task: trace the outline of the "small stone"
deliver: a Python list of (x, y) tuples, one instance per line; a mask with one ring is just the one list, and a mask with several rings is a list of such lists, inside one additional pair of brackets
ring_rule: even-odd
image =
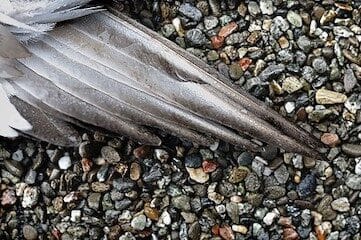
[(160, 217), (160, 222), (162, 222), (166, 225), (170, 225), (172, 223), (171, 220), (172, 220), (170, 215), (167, 211), (163, 211)]
[(231, 227), (226, 225), (224, 226), (219, 228), (219, 235), (225, 240), (234, 240), (235, 238), (234, 234)]
[(32, 169), (30, 169), (25, 176), (25, 180), (24, 178), (25, 183), (30, 184), (30, 185), (35, 183), (37, 174), (37, 172)]
[(296, 77), (288, 77), (283, 81), (282, 88), (283, 90), (289, 92), (287, 93), (292, 93), (297, 91), (301, 89), (302, 89), (303, 85)]
[(187, 17), (197, 22), (199, 22), (201, 20), (202, 16), (202, 12), (200, 10), (189, 3), (184, 3), (180, 5), (179, 10), (179, 11), (182, 15)]
[(174, 207), (187, 212), (191, 210), (190, 200), (189, 196), (185, 195), (181, 195), (172, 198), (172, 204)]
[(38, 239), (38, 234), (37, 230), (32, 226), (27, 224), (23, 226), (22, 231), (24, 238), (24, 239), (29, 240), (34, 240)]
[(38, 201), (39, 195), (39, 191), (37, 187), (26, 187), (24, 190), (23, 196), (22, 205), (24, 208), (30, 208), (36, 205)]
[(81, 210), (73, 210), (72, 209), (71, 214), (70, 220), (73, 222), (79, 222), (81, 218), (81, 212), (82, 214)]
[(272, 15), (274, 12), (273, 1), (271, 0), (261, 0), (260, 3), (260, 9), (263, 15)]
[(303, 23), (302, 25), (302, 19), (300, 15), (293, 11), (289, 11), (287, 14), (287, 19), (290, 23), (296, 27), (302, 27)]
[(189, 177), (196, 182), (200, 183), (204, 183), (208, 181), (209, 179), (209, 175), (206, 173), (204, 171), (202, 167), (196, 168), (192, 168), (186, 167), (187, 172), (189, 173)]
[(231, 79), (235, 80), (239, 80), (243, 74), (243, 71), (240, 65), (238, 64), (231, 64), (229, 68), (229, 75), (231, 78)]
[(98, 210), (100, 205), (101, 194), (99, 193), (90, 193), (87, 199), (88, 204), (89, 208), (96, 210)]
[(19, 149), (13, 153), (12, 156), (12, 160), (19, 162), (20, 162), (24, 159), (24, 155), (22, 150)]
[(328, 69), (328, 65), (324, 58), (318, 57), (320, 58), (315, 58), (312, 62), (312, 66), (315, 70), (317, 72), (321, 74), (326, 72)]
[(176, 32), (176, 30), (173, 24), (165, 24), (161, 29), (161, 31), (164, 37), (169, 38)]
[(305, 197), (309, 196), (314, 193), (314, 192), (316, 188), (317, 183), (316, 182), (316, 177), (313, 175), (315, 174), (308, 174), (301, 182), (297, 187), (297, 191), (300, 197)]
[(281, 36), (278, 40), (278, 42), (281, 48), (284, 49), (288, 48), (290, 45), (290, 44), (287, 38), (283, 36)]
[(200, 239), (201, 231), (201, 227), (199, 223), (197, 222), (192, 223), (189, 227), (188, 231), (188, 235), (189, 239), (193, 240), (197, 240)]
[(205, 160), (204, 162), (203, 160), (202, 166), (203, 170), (205, 173), (209, 173), (213, 172), (217, 169), (218, 165), (218, 163), (212, 160)]
[(304, 35), (300, 36), (297, 40), (297, 44), (298, 46), (303, 52), (308, 53), (312, 48), (311, 40), (307, 37), (307, 36)]
[(185, 166), (189, 168), (198, 168), (202, 166), (202, 158), (201, 154), (197, 153), (198, 154), (191, 154), (186, 156), (184, 162)]
[(286, 189), (284, 187), (280, 186), (270, 186), (265, 189), (265, 193), (267, 197), (267, 198), (272, 199), (278, 199), (286, 195)]
[(61, 157), (58, 162), (58, 164), (59, 168), (63, 170), (67, 170), (72, 164), (71, 159), (69, 155), (64, 155), (66, 156)]
[(169, 154), (166, 150), (162, 149), (155, 149), (154, 152), (156, 157), (159, 161), (163, 163), (167, 161), (169, 158)]
[(350, 210), (350, 204), (348, 200), (349, 199), (345, 197), (341, 197), (341, 198), (334, 200), (331, 204), (332, 209), (333, 209), (340, 212), (346, 212)]
[(287, 227), (283, 229), (283, 238), (281, 239), (286, 240), (299, 240), (300, 238), (297, 232), (297, 231), (290, 227)]
[[(224, 42), (224, 37), (218, 36), (212, 36), (211, 39), (211, 44), (213, 49), (219, 49), (223, 46)], [(217, 55), (217, 60), (219, 57), (217, 53)]]
[(219, 22), (217, 17), (213, 16), (208, 16), (204, 18), (204, 25), (206, 30), (210, 30), (214, 28), (218, 25)]
[(242, 233), (240, 234), (246, 235), (248, 231), (248, 228), (246, 226), (242, 225), (232, 225), (232, 230), (235, 232)]
[(139, 147), (135, 149), (134, 149), (133, 153), (136, 158), (138, 159), (142, 159), (146, 158), (149, 154), (151, 149), (150, 148), (150, 147), (146, 145), (143, 145)]
[(248, 5), (248, 9), (249, 13), (253, 16), (257, 16), (261, 11), (259, 6), (257, 2), (253, 1), (249, 1)]
[(24, 171), (24, 169), (20, 162), (19, 162), (12, 160), (4, 160), (4, 165), (7, 170), (12, 174), (13, 174), (18, 177), (21, 177)]
[(101, 153), (102, 157), (109, 163), (111, 164), (115, 164), (119, 162), (121, 159), (121, 158), (118, 152), (112, 147), (108, 146), (104, 146), (103, 148), (102, 146)]
[(93, 163), (90, 159), (86, 158), (82, 158), (81, 162), (82, 168), (85, 173), (88, 173), (91, 169), (93, 165)]
[(285, 107), (286, 112), (289, 114), (293, 112), (295, 110), (296, 106), (295, 102), (286, 102)]
[(10, 189), (6, 189), (2, 194), (1, 201), (1, 205), (3, 206), (14, 205), (16, 203), (17, 199), (16, 195), (14, 190)]
[(133, 162), (130, 167), (130, 178), (131, 180), (136, 181), (140, 178), (141, 174), (141, 168), (139, 164), (140, 163), (134, 162)]
[(270, 78), (274, 78), (278, 76), (285, 71), (285, 66), (283, 64), (279, 64), (277, 65), (274, 64), (270, 65), (266, 68), (260, 73), (259, 77), (262, 81), (266, 81), (270, 79)]
[(221, 28), (218, 34), (219, 38), (220, 37), (226, 38), (227, 37), (237, 30), (238, 26), (236, 22), (231, 22)]
[(334, 104), (343, 103), (347, 100), (347, 96), (341, 93), (336, 92), (324, 89), (318, 89), (316, 93), (316, 102), (319, 104)]
[(245, 186), (247, 190), (247, 191), (254, 192), (258, 190), (261, 186), (261, 183), (256, 173), (252, 172), (253, 173), (249, 173), (245, 179)]
[(147, 221), (146, 223), (146, 216), (142, 214), (136, 216), (132, 219), (131, 224), (132, 228), (136, 230), (140, 230), (140, 231), (145, 229)]
[(321, 141), (325, 144), (331, 147), (334, 147), (340, 143), (340, 140), (337, 134), (331, 133), (323, 133), (321, 137)]
[(321, 17), (320, 22), (321, 25), (325, 25), (330, 22), (332, 22), (337, 15), (337, 13), (333, 10), (327, 10), (329, 11), (325, 11)]
[(146, 204), (144, 208), (144, 214), (150, 219), (154, 221), (158, 221), (159, 219), (159, 211), (156, 209), (149, 206), (149, 204)]
[(345, 70), (343, 81), (344, 85), (344, 88), (346, 92), (350, 92), (355, 86), (357, 84), (357, 80), (354, 74), (352, 69), (349, 68)]
[(354, 174), (350, 174), (346, 179), (345, 183), (346, 183), (347, 186), (353, 190), (361, 190), (361, 176), (359, 175)]
[(349, 156), (354, 157), (360, 157), (361, 155), (361, 145), (357, 144), (351, 144), (345, 143), (347, 144), (343, 144), (341, 148), (343, 152)]
[(243, 58), (241, 58), (239, 62), (239, 64), (242, 70), (245, 71), (247, 70), (252, 63), (252, 59), (245, 57)]
[(244, 180), (250, 172), (250, 171), (247, 167), (241, 166), (237, 167), (234, 167), (231, 171), (229, 175), (228, 181), (231, 183), (238, 183)]
[(202, 46), (207, 43), (207, 39), (206, 37), (200, 29), (195, 28), (187, 31), (185, 37), (190, 46), (198, 47)]
[(263, 222), (268, 226), (272, 225), (277, 217), (278, 217), (278, 214), (274, 212), (268, 212), (263, 219)]
[(92, 182), (91, 185), (91, 189), (95, 192), (105, 192), (109, 190), (110, 189), (110, 185), (102, 182)]

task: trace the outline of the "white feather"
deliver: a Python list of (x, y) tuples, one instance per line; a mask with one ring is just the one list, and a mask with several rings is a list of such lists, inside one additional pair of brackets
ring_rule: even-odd
[(17, 137), (18, 135), (17, 131), (13, 130), (16, 129), (22, 131), (27, 131), (32, 129), (32, 127), (19, 113), (9, 100), (8, 96), (5, 91), (4, 88), (3, 84), (0, 83), (0, 111), (1, 115), (0, 120), (0, 135), (6, 137)]

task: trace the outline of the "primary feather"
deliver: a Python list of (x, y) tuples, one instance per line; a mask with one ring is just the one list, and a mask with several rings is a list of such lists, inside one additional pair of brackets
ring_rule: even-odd
[[(35, 39), (53, 29), (57, 22), (68, 20), (80, 17), (103, 10), (100, 6), (85, 6), (92, 0), (0, 0), (0, 112), (2, 116), (0, 119), (0, 136), (13, 137), (19, 136), (16, 130), (23, 131), (30, 131), (32, 127), (19, 113), (9, 99), (12, 95), (7, 93), (12, 92), (9, 84), (3, 79), (11, 79), (20, 77), (24, 74), (15, 67), (16, 59), (26, 58), (31, 55), (28, 51), (19, 41), (24, 42)], [(66, 130), (66, 125), (49, 117), (44, 117), (42, 123), (46, 122), (50, 126), (57, 126), (56, 129), (60, 126), (62, 130)], [(29, 111), (22, 113), (27, 115), (28, 119), (35, 113), (38, 117), (42, 112), (35, 108), (31, 108), (30, 105), (26, 105)]]

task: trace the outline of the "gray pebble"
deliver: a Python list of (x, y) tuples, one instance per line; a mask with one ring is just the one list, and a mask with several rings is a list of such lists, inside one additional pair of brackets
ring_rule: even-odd
[(202, 12), (200, 10), (189, 3), (182, 3), (179, 8), (179, 12), (183, 15), (197, 22), (199, 22), (201, 20), (202, 16)]

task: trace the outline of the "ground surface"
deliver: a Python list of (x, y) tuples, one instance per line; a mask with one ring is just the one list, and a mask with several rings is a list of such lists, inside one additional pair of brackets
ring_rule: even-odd
[(123, 138), (108, 138), (99, 133), (86, 133), (80, 149), (65, 149), (24, 139), (14, 141), (0, 140), (0, 239), (214, 239), (360, 239), (361, 197), (361, 99), (359, 83), (361, 79), (361, 14), (359, 1), (285, 1), (277, 0), (241, 1), (232, 0), (222, 1), (134, 1), (124, 2), (124, 11), (215, 67), (221, 72), (294, 122), (311, 132), (328, 146), (324, 149), (326, 160), (312, 159), (266, 147), (262, 153), (256, 156), (244, 150), (222, 143), (210, 148), (199, 147), (172, 137), (165, 137), (164, 146), (157, 148), (143, 146)]

